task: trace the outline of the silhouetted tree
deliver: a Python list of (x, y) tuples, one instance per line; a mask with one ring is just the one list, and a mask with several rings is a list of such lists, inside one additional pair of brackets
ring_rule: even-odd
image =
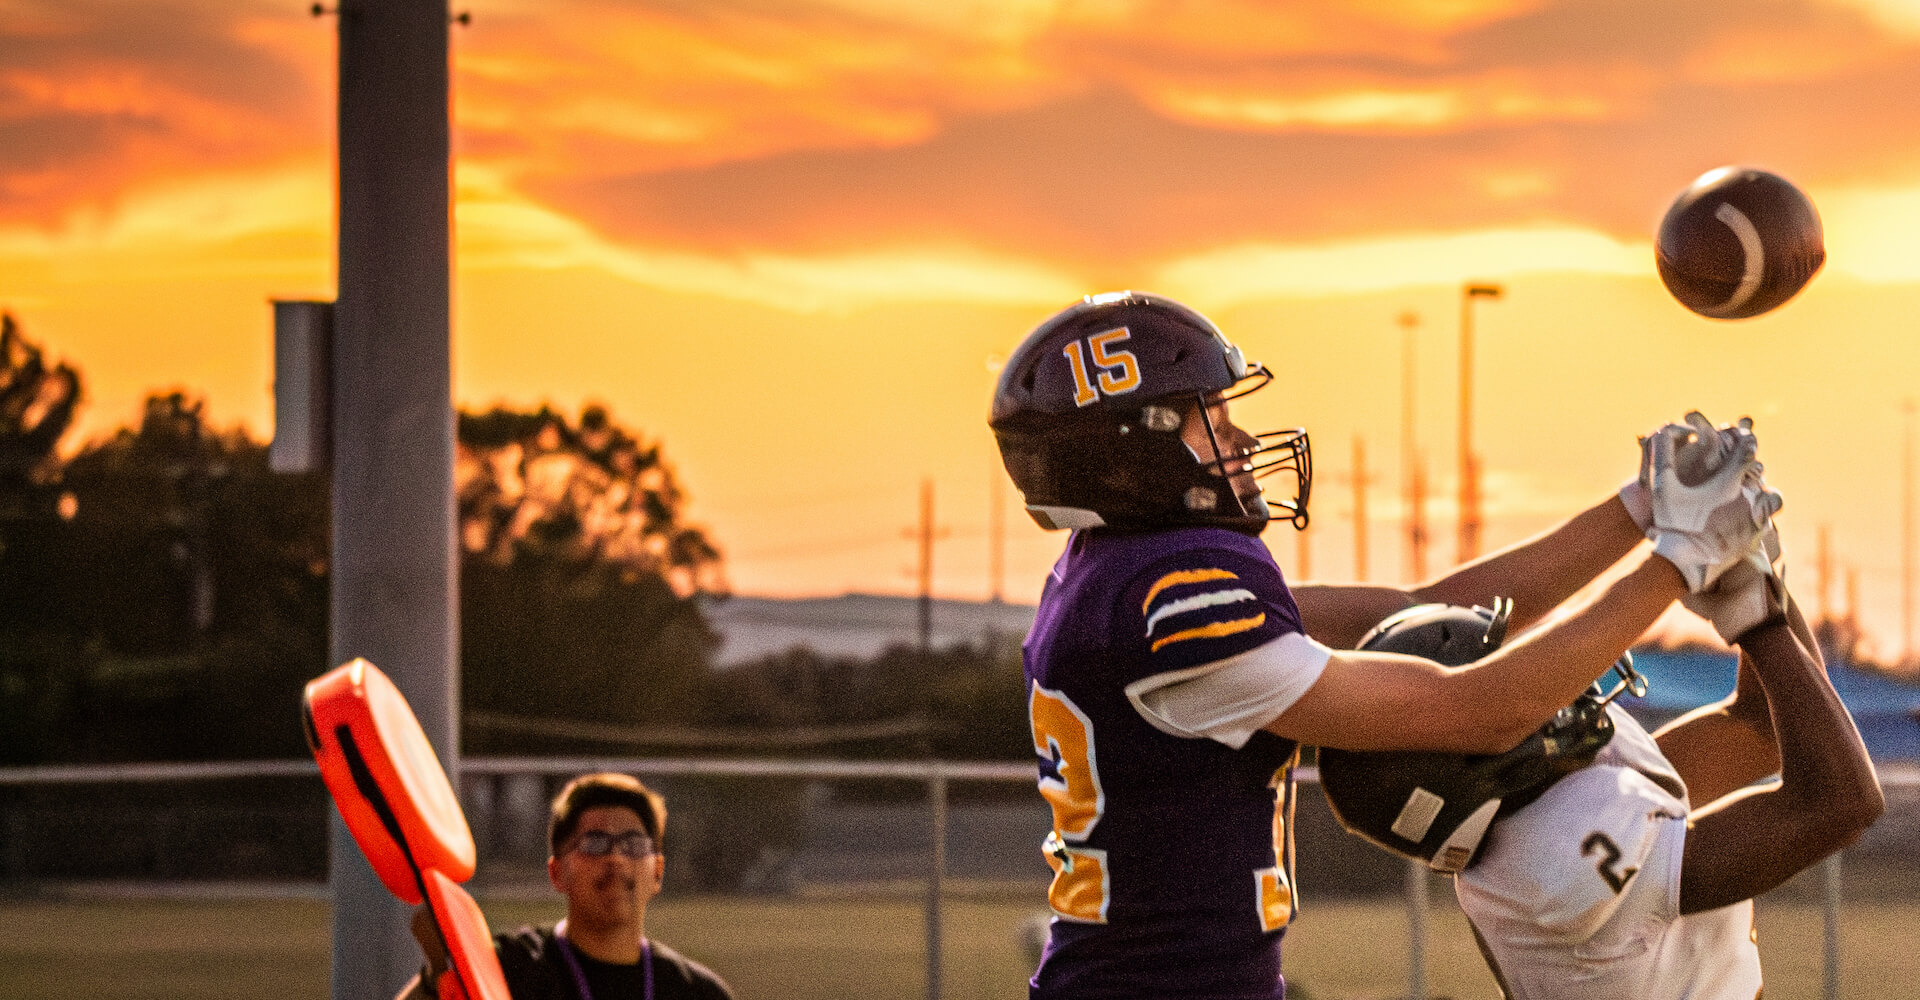
[[(716, 640), (693, 598), (725, 591), (719, 552), (701, 531), (682, 522), (683, 494), (659, 447), (616, 425), (603, 407), (589, 406), (576, 424), (548, 407), (531, 412), (502, 409), (460, 416), (456, 480), (462, 559), (462, 638), (465, 702), (469, 709), (527, 717), (607, 722), (690, 721)], [(480, 726), (467, 739), (476, 748), (501, 744)]]
[(139, 425), (88, 445), (59, 469), (63, 516), (40, 520), (22, 539), (25, 558), (0, 579), (9, 621), (23, 640), (8, 659), (36, 713), (26, 731), (0, 749), (14, 759), (95, 759), (290, 756), (302, 752), (296, 728), (288, 724), (302, 684), (326, 667), (326, 485), (320, 477), (280, 477), (268, 471), (265, 449), (237, 429), (217, 431), (206, 425), (203, 402), (177, 392), (148, 398)]
[(44, 517), (56, 513), (55, 505), (45, 502), (51, 495), (47, 489), (58, 480), (56, 446), (70, 426), (83, 393), (79, 372), (65, 364), (48, 364), (42, 348), (24, 338), (13, 315), (0, 313), (0, 524), (32, 517)]
[(725, 593), (719, 553), (702, 532), (681, 522), (684, 495), (658, 444), (646, 444), (613, 423), (605, 407), (590, 404), (575, 425), (547, 406), (530, 413), (497, 408), (481, 414), (460, 414), (456, 482), (463, 547), (468, 554), (503, 566), (531, 555), (577, 565), (602, 564), (619, 568), (624, 574), (661, 576), (678, 595)]
[[(82, 397), (79, 371), (55, 363), (6, 316), (0, 318), (0, 761), (297, 755), (299, 729), (290, 723), (301, 683), (327, 668), (328, 500), (326, 475), (283, 476), (269, 472), (265, 446), (238, 430), (210, 427), (204, 402), (180, 391), (151, 396), (138, 422), (63, 458), (57, 447)], [(628, 724), (694, 723), (716, 640), (694, 598), (725, 595), (720, 554), (703, 532), (683, 522), (684, 495), (659, 446), (616, 424), (603, 407), (590, 406), (574, 421), (550, 409), (460, 414), (456, 483), (463, 594), (464, 699), (468, 708), (526, 717)]]
[(65, 364), (49, 364), (41, 347), (25, 338), (13, 316), (0, 313), (0, 760), (32, 759), (44, 753), (46, 740), (72, 705), (68, 680), (59, 667), (73, 657), (74, 637), (60, 626), (60, 609), (51, 592), (51, 575), (60, 560), (57, 545), (62, 515), (72, 516), (71, 497), (62, 504), (58, 444), (69, 427), (83, 392), (79, 373)]
[(175, 392), (147, 398), (140, 425), (91, 444), (65, 466), (64, 481), (78, 503), (66, 533), (58, 599), (86, 651), (86, 730), (95, 754), (203, 757), (300, 754), (301, 742), (286, 726), (303, 682), (326, 669), (328, 505), (324, 476), (277, 476), (268, 468), (266, 448), (237, 428), (218, 430), (207, 426), (204, 402)]

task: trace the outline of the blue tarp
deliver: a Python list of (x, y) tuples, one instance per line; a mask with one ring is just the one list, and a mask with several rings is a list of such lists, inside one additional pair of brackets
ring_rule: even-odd
[[(1852, 715), (1871, 755), (1877, 760), (1920, 760), (1920, 686), (1905, 683), (1837, 661), (1830, 666), (1829, 677)], [(1622, 697), (1621, 703), (1646, 723), (1656, 724), (1700, 705), (1719, 700), (1733, 690), (1738, 660), (1730, 653), (1701, 650), (1636, 649), (1634, 653), (1636, 668), (1648, 678), (1649, 688), (1646, 698)]]

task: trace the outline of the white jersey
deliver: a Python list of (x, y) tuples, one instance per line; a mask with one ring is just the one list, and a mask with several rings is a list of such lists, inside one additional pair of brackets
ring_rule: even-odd
[(1456, 877), (1456, 892), (1463, 910), (1478, 932), (1511, 1000), (1584, 997), (1647, 1000), (1755, 1000), (1761, 987), (1761, 969), (1753, 932), (1751, 900), (1688, 916), (1680, 913), (1680, 876), (1689, 802), (1683, 782), (1646, 730), (1616, 705), (1608, 709), (1617, 731), (1594, 764), (1559, 781), (1534, 802), (1492, 826), (1480, 861)]

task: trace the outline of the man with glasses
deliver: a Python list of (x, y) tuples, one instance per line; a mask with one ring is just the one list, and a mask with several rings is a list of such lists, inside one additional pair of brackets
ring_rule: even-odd
[[(552, 928), (527, 927), (495, 936), (495, 948), (514, 1000), (733, 1000), (729, 987), (709, 969), (646, 935), (644, 925), (646, 906), (661, 890), (665, 862), (660, 850), (666, 814), (665, 801), (635, 778), (617, 773), (595, 773), (572, 779), (553, 801), (550, 815), (548, 873), (552, 886), (567, 898), (567, 917)], [(414, 925), (436, 974), (447, 959), (419, 919)], [(401, 1000), (429, 1000), (418, 978), (402, 994)]]

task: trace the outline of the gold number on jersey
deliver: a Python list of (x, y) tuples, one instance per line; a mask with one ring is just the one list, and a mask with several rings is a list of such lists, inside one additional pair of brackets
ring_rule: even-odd
[(1053, 829), (1042, 848), (1055, 875), (1049, 891), (1049, 906), (1062, 917), (1085, 922), (1105, 923), (1108, 898), (1106, 852), (1080, 847), (1092, 833), (1104, 810), (1104, 796), (1095, 765), (1095, 750), (1091, 722), (1064, 693), (1048, 690), (1034, 683), (1030, 698), (1030, 721), (1035, 752), (1043, 759), (1054, 760), (1057, 777), (1041, 776), (1038, 788), (1053, 810)]
[(1068, 362), (1075, 389), (1074, 401), (1079, 408), (1098, 401), (1102, 392), (1112, 395), (1133, 391), (1142, 383), (1137, 357), (1130, 352), (1113, 346), (1130, 338), (1130, 331), (1123, 327), (1093, 335), (1085, 341), (1086, 352), (1091, 354), (1093, 368), (1098, 367), (1097, 388), (1080, 341), (1068, 343), (1061, 349)]
[(1618, 864), (1622, 859), (1623, 853), (1616, 843), (1605, 833), (1596, 831), (1589, 834), (1581, 844), (1582, 856), (1593, 854), (1597, 850), (1601, 855), (1595, 869), (1616, 895), (1623, 891), (1626, 884), (1638, 871), (1637, 867), (1618, 868)]
[[(1034, 749), (1041, 759), (1054, 761), (1055, 776), (1041, 776), (1038, 788), (1052, 809), (1053, 825), (1042, 850), (1054, 873), (1048, 896), (1051, 909), (1065, 919), (1104, 924), (1111, 892), (1107, 851), (1084, 846), (1104, 812), (1105, 799), (1096, 764), (1095, 741), (1091, 720), (1066, 694), (1033, 684), (1028, 705)], [(1275, 866), (1254, 871), (1256, 911), (1263, 931), (1278, 930), (1290, 922), (1298, 902), (1292, 882), (1291, 824), (1294, 786), (1288, 778), (1292, 760), (1274, 774), (1275, 802), (1272, 831)]]

